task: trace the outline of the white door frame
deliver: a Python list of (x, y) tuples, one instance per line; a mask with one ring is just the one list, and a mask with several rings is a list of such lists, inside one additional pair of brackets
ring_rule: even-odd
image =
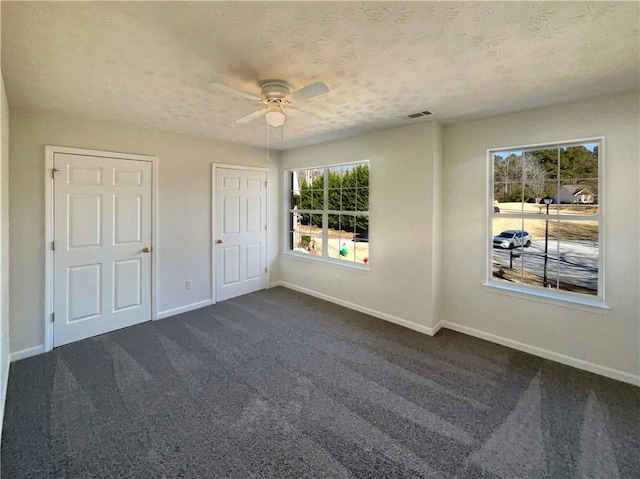
[(152, 180), (151, 193), (152, 197), (151, 226), (152, 230), (151, 237), (152, 256), (151, 261), (151, 320), (157, 320), (157, 273), (158, 251), (156, 247), (157, 243), (157, 205), (158, 191), (157, 156), (129, 154), (88, 149), (45, 145), (45, 160), (44, 164), (45, 192), (45, 272), (44, 325), (44, 352), (53, 350), (53, 327), (52, 316), (54, 312), (54, 253), (51, 247), (54, 236), (54, 187), (53, 174), (55, 153), (63, 153), (77, 155), (152, 162)]
[[(217, 263), (215, 240), (217, 234), (216, 227), (216, 181), (218, 169), (230, 169), (254, 171), (258, 171), (266, 173), (267, 188), (266, 189), (266, 224), (269, 225), (270, 195), (269, 173), (270, 169), (268, 167), (264, 167), (219, 163), (212, 163), (211, 192), (212, 192), (211, 203), (212, 207), (211, 212), (211, 252), (212, 256), (211, 267), (212, 288), (211, 292), (212, 304), (216, 304), (217, 300), (216, 291), (216, 275), (215, 266)], [(269, 280), (271, 271), (269, 263), (269, 226), (265, 238), (265, 246), (267, 254), (265, 259), (267, 263), (267, 284), (271, 284)]]

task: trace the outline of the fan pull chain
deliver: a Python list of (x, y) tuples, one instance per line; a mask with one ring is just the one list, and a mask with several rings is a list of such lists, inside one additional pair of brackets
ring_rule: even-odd
[(270, 127), (271, 126), (267, 125), (267, 160), (270, 161)]

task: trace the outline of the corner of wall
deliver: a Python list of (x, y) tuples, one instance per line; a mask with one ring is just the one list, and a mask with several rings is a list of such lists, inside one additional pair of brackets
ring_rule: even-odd
[[(637, 383), (640, 373), (640, 316), (638, 306), (639, 255), (637, 245), (639, 203), (628, 200), (638, 190), (638, 126), (640, 122), (637, 91), (588, 99), (450, 124), (443, 127), (442, 234), (441, 317), (444, 327), (576, 367), (621, 380)], [(600, 245), (605, 255), (606, 302), (609, 309), (607, 316), (591, 312), (576, 314), (574, 309), (560, 304), (540, 302), (489, 293), (483, 286), (486, 276), (486, 241), (487, 149), (498, 145), (528, 145), (604, 135), (606, 142), (605, 183), (606, 187), (606, 244)], [(450, 238), (464, 238), (465, 244), (462, 255)]]
[(432, 323), (431, 327), (437, 332), (442, 321), (442, 304), (441, 299), (442, 269), (442, 237), (441, 233), (442, 227), (442, 162), (443, 154), (442, 150), (443, 136), (443, 131), (442, 126), (438, 123), (434, 123), (433, 159), (432, 164), (433, 171), (432, 188), (432, 201), (433, 205), (432, 228), (432, 295), (433, 302), (432, 307)]
[(9, 192), (9, 150), (8, 146), (9, 138), (9, 109), (2, 72), (0, 71), (0, 183), (0, 437), (1, 433), (8, 380), (10, 359), (9, 354), (9, 222), (9, 210), (8, 206)]

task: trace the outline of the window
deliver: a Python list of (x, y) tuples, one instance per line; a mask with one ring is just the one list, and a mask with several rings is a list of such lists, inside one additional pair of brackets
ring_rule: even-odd
[(288, 215), (289, 220), (288, 241), (288, 250), (302, 256), (360, 266), (367, 269), (369, 261), (369, 162), (288, 171), (289, 196)]
[(489, 205), (490, 227), (489, 284), (525, 291), (544, 291), (553, 295), (603, 301), (601, 240), (602, 236), (602, 188), (599, 181), (601, 165), (602, 138), (568, 143), (521, 148), (489, 150), (488, 154), (491, 168), (491, 196)]

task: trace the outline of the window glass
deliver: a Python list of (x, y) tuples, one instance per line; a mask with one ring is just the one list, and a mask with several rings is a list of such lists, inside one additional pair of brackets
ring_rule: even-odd
[(602, 199), (599, 194), (600, 140), (577, 143), (561, 144), (547, 147), (490, 151), (493, 178), (491, 191), (490, 208), (492, 237), (491, 242), (490, 281), (536, 288), (547, 288), (558, 292), (602, 297), (600, 275), (601, 267), (600, 247), (601, 227), (600, 207)]
[(289, 175), (290, 182), (289, 221), (290, 230), (288, 248), (292, 252), (340, 262), (355, 263), (367, 268), (369, 263), (369, 163), (359, 163), (291, 171)]

